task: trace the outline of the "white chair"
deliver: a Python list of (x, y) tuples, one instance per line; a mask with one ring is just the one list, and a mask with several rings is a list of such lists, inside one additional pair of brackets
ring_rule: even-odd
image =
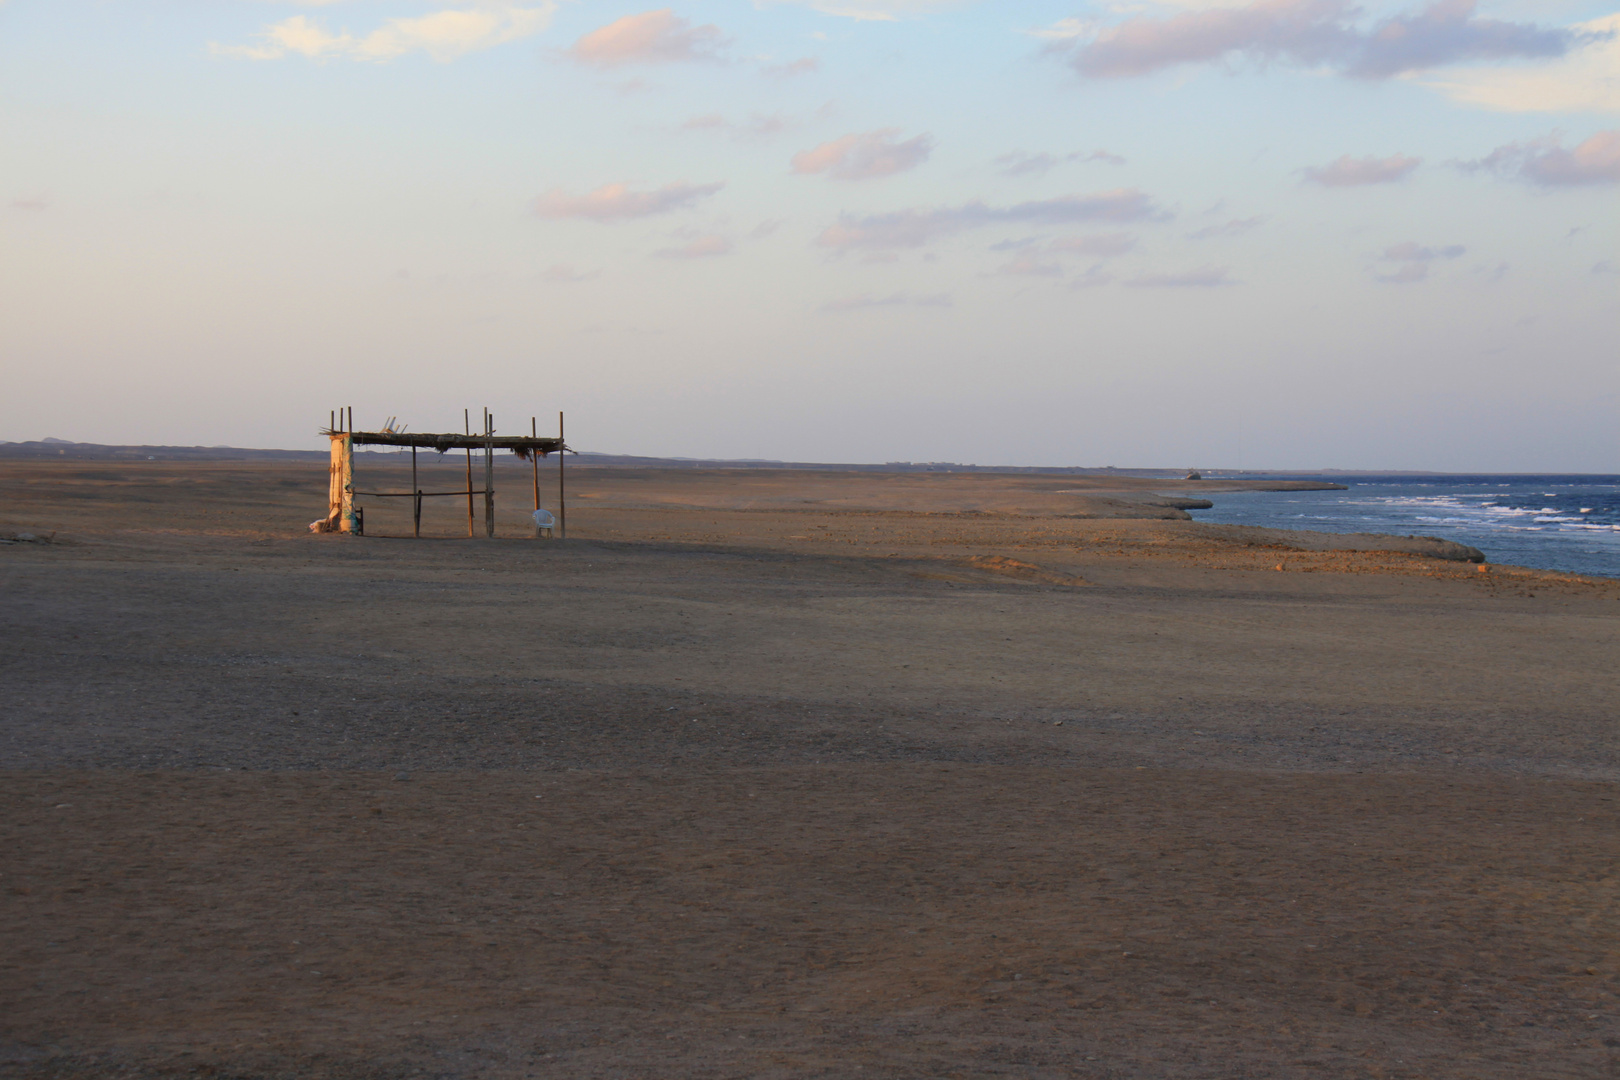
[(542, 508), (534, 511), (533, 516), (537, 537), (551, 538), (556, 524), (554, 516), (549, 511)]

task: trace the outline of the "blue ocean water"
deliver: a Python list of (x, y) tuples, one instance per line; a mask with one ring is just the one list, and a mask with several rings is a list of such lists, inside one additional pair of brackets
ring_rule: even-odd
[[(1200, 521), (1331, 532), (1367, 532), (1437, 536), (1478, 547), (1490, 562), (1620, 578), (1620, 476), (1546, 475), (1322, 476), (1321, 479), (1348, 485), (1348, 490), (1285, 492), (1211, 492), (1214, 509), (1190, 512)], [(1243, 479), (1262, 479), (1264, 474), (1243, 474)], [(1291, 474), (1276, 479), (1313, 479)]]

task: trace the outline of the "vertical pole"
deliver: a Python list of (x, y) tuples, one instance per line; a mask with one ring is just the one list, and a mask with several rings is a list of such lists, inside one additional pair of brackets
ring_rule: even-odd
[(492, 444), (493, 424), (493, 417), (486, 407), (484, 411), (485, 415), (485, 460), (484, 464), (486, 537), (493, 538), (494, 532), (493, 448)]
[(329, 433), (335, 430), (336, 426), (336, 415), (335, 410), (329, 410), (329, 424), (328, 431)]
[(347, 419), (348, 421), (346, 430), (352, 433), (354, 430), (352, 408), (352, 406), (348, 406), (348, 415)]
[[(540, 508), (538, 469), (539, 454), (536, 448), (531, 448), (531, 461), (533, 468), (533, 485), (534, 509), (537, 513)], [(531, 438), (537, 438), (537, 423), (536, 418), (531, 416)]]
[(413, 537), (420, 538), (421, 503), (421, 491), (418, 479), (417, 448), (413, 444), (411, 448), (412, 462), (412, 478), (414, 513)]
[(559, 494), (558, 535), (560, 539), (566, 539), (565, 465), (566, 447), (564, 432), (564, 413), (559, 410), (559, 463), (558, 476)]
[(341, 498), (340, 531), (344, 533), (353, 533), (357, 531), (357, 522), (354, 503), (353, 462), (353, 445), (352, 432), (344, 432), (339, 443), (341, 450)]
[[(471, 450), (469, 445), (466, 449), (466, 483), (468, 504), (467, 508), (468, 538), (472, 538), (474, 534), (473, 527), (473, 514), (474, 514), (472, 481)], [(464, 409), (464, 427), (466, 434), (470, 435), (470, 415), (469, 410)]]
[(337, 531), (341, 526), (343, 507), (343, 455), (342, 438), (336, 430), (336, 413), (332, 412), (332, 425), (329, 429), (330, 435), (329, 492), (329, 510), (325, 524), (325, 532)]

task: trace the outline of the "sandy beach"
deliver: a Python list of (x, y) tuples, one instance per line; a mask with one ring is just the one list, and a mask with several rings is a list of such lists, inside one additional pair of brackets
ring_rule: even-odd
[[(0, 545), (5, 614), (0, 975), (0, 1074), (17, 1077), (1515, 1077), (1600, 1078), (1620, 1070), (1620, 878), (1614, 868), (1620, 741), (1615, 712), (1620, 583), (1488, 564), (1431, 541), (1334, 540), (1196, 523), (1179, 506), (1232, 486), (1110, 477), (570, 467), (567, 541), (530, 538), (528, 465), (502, 461), (497, 539), (465, 540), (466, 505), (439, 499), (412, 541), (407, 500), (367, 504), (365, 538), (308, 533), (324, 509), (324, 465), (0, 462), (0, 536), (50, 539)], [(405, 487), (408, 463), (362, 459), (365, 483)]]

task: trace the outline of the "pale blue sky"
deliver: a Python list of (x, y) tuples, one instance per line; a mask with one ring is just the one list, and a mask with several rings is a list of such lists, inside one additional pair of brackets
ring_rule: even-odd
[(840, 461), (933, 460), (1034, 464), (1620, 471), (1620, 197), (1620, 13), (1613, 4), (1553, 0), (1440, 4), (1298, 0), (1087, 3), (691, 3), (664, 9), (617, 3), (198, 0), (0, 1), (0, 438), (310, 447), (331, 406), (352, 403), (362, 427), (396, 414), (416, 431), (459, 426), (461, 407), (489, 405), (506, 431), (568, 409), (571, 441), (585, 449), (644, 454)]

